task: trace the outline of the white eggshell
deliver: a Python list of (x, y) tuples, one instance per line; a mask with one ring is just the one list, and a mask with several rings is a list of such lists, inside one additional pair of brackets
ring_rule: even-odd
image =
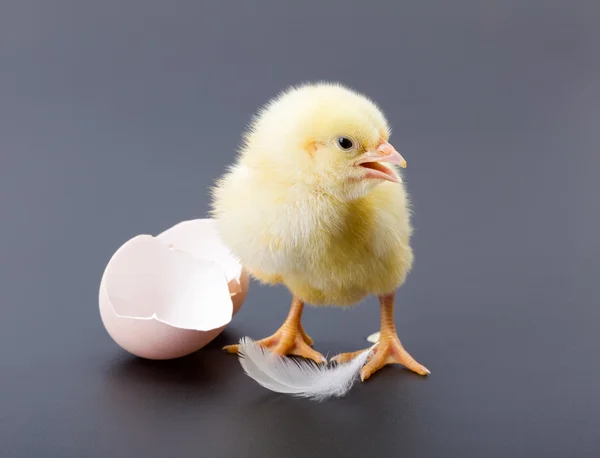
[(372, 334), (367, 337), (367, 341), (371, 342), (372, 343), (376, 343), (379, 341), (380, 337), (380, 333), (379, 331)]
[(209, 219), (201, 219), (179, 223), (156, 237), (148, 235), (138, 235), (121, 246), (111, 258), (102, 277), (99, 294), (100, 315), (107, 331), (116, 343), (129, 352), (140, 357), (151, 359), (170, 359), (184, 356), (198, 350), (214, 339), (226, 326), (241, 306), (246, 296), (248, 285), (248, 276), (218, 236), (214, 221)]

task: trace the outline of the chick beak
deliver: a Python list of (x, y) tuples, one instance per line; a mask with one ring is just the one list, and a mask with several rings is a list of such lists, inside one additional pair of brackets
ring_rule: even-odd
[(375, 151), (369, 151), (360, 156), (355, 165), (365, 168), (367, 173), (364, 178), (372, 178), (381, 179), (397, 183), (402, 182), (401, 178), (391, 169), (381, 163), (388, 163), (398, 165), (405, 169), (407, 165), (405, 159), (401, 156), (391, 144), (386, 141), (382, 140)]

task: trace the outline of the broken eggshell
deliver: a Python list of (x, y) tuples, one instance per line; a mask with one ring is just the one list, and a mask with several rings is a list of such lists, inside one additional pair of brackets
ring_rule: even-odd
[(246, 296), (249, 280), (248, 276), (218, 236), (214, 219), (199, 219), (180, 223), (155, 237), (150, 235), (139, 235), (129, 240), (116, 251), (106, 267), (100, 284), (99, 297), (100, 314), (106, 330), (116, 343), (127, 351), (137, 356), (149, 359), (169, 359), (181, 357), (199, 350), (220, 334), (240, 308)]

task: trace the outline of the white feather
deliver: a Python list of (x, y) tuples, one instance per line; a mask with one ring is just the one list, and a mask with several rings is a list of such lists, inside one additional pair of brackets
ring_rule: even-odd
[(240, 339), (240, 344), (238, 349), (240, 362), (246, 374), (262, 386), (274, 392), (284, 393), (320, 401), (330, 397), (341, 397), (349, 391), (376, 344), (363, 352), (347, 363), (330, 366), (326, 365), (318, 365), (310, 360), (298, 360), (277, 355), (264, 348), (248, 337)]

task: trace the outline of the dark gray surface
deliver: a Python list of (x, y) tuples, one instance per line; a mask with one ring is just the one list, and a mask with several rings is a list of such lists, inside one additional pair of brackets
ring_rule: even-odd
[[(600, 2), (525, 1), (345, 2), (243, 2), (83, 1), (5, 0), (0, 7), (0, 280), (0, 457), (333, 457), (364, 456), (450, 457), (600, 457), (599, 345), (600, 211), (599, 203), (600, 137)], [(339, 80), (369, 94), (382, 105), (394, 128), (393, 140), (410, 163), (405, 177), (415, 205), (415, 269), (399, 295), (398, 325), (401, 338), (415, 357), (433, 371), (426, 380), (399, 368), (386, 369), (342, 399), (321, 405), (270, 394), (243, 375), (236, 358), (221, 353), (218, 346), (244, 335), (262, 337), (273, 331), (285, 316), (290, 299), (286, 291), (252, 285), (247, 302), (227, 332), (211, 347), (184, 360), (154, 364), (129, 357), (112, 342), (102, 327), (97, 308), (97, 289), (103, 268), (116, 247), (135, 234), (158, 232), (181, 220), (205, 216), (208, 206), (207, 188), (232, 160), (241, 130), (258, 106), (287, 85), (316, 79)], [(330, 354), (357, 349), (378, 325), (378, 306), (373, 298), (351, 312), (307, 310), (305, 322), (320, 351)]]

